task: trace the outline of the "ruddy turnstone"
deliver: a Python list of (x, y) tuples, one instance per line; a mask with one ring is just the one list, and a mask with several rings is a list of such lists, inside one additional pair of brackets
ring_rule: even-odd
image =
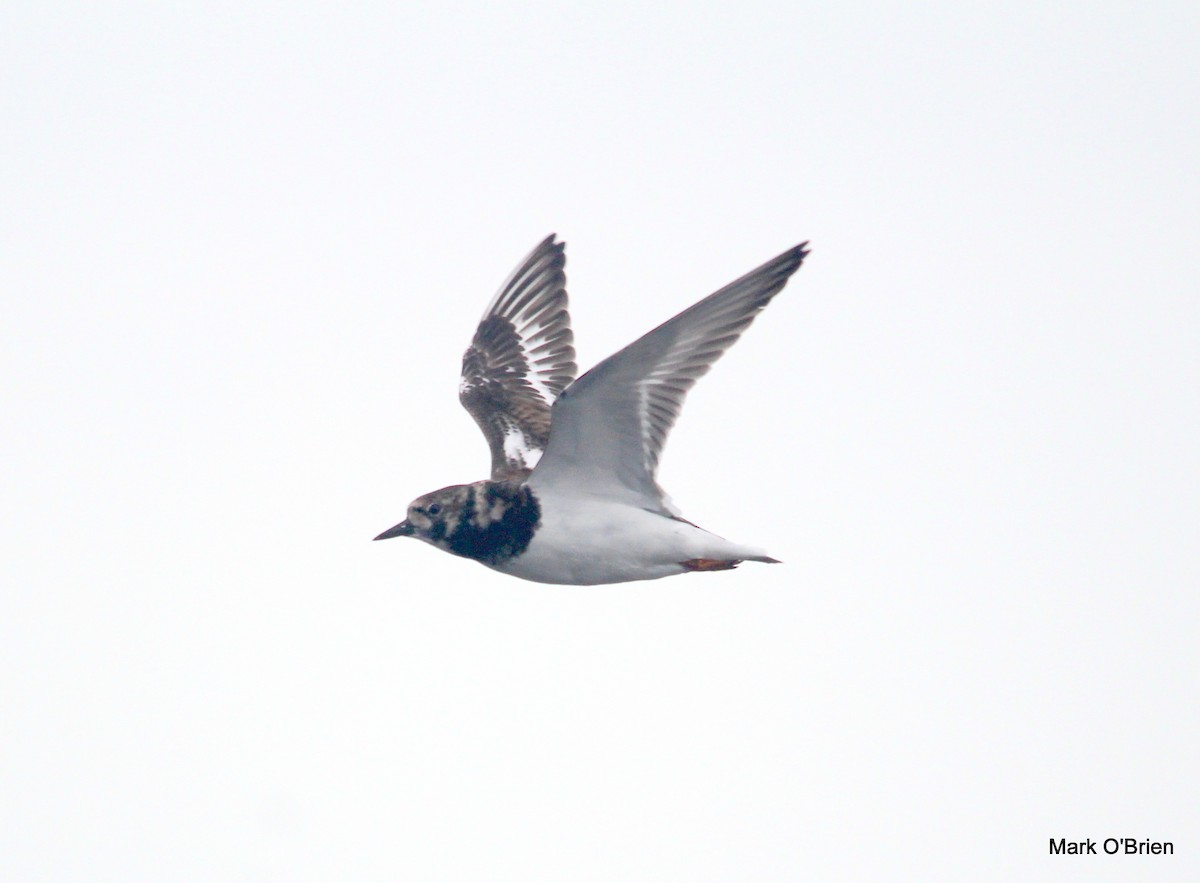
[(759, 549), (727, 541), (692, 524), (676, 511), (654, 479), (660, 454), (690, 388), (741, 334), (802, 264), (808, 243), (797, 245), (665, 322), (577, 379), (565, 281), (565, 245), (552, 235), (539, 244), (506, 281), (490, 303), (463, 358), (459, 399), (481, 428), (491, 450), (491, 479), (447, 487), (417, 498), (409, 505), (406, 519), (374, 539), (409, 536), (513, 576), (544, 583), (586, 585), (652, 579), (689, 572), (727, 570), (744, 561), (779, 563)]

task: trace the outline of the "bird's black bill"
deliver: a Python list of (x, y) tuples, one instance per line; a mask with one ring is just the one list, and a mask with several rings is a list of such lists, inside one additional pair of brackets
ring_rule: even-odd
[(378, 535), (374, 540), (381, 540), (395, 537), (406, 536), (412, 536), (415, 530), (407, 519)]

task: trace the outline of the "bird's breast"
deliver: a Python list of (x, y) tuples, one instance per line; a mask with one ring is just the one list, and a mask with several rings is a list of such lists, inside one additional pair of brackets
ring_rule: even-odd
[(521, 555), (528, 549), (541, 520), (541, 508), (537, 498), (529, 486), (508, 482), (483, 481), (472, 484), (453, 529), (442, 540), (447, 550), (459, 556), (470, 558), (494, 567)]

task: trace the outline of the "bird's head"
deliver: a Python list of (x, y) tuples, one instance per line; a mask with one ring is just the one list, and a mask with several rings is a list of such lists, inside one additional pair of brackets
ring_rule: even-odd
[(437, 490), (417, 498), (408, 506), (406, 519), (373, 539), (379, 540), (403, 536), (416, 538), (448, 550), (447, 538), (456, 532), (465, 508), (473, 490), (470, 485), (456, 485)]

